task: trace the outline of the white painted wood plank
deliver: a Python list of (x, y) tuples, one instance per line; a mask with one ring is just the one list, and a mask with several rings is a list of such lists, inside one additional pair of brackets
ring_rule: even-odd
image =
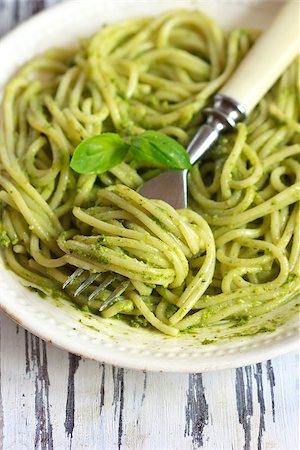
[[(47, 362), (49, 381), (49, 399), (50, 409), (51, 437), (54, 450), (59, 449), (65, 449), (69, 448), (69, 438), (65, 431), (66, 409), (66, 404), (68, 389), (68, 380), (69, 354), (65, 351), (58, 349), (52, 345), (46, 344), (47, 354)], [(47, 448), (51, 449), (51, 440)]]
[[(66, 404), (66, 418), (64, 423), (66, 437), (67, 435), (69, 446), (72, 442), (72, 448), (77, 449), (84, 449), (88, 442), (91, 450), (104, 448), (105, 439), (103, 427), (101, 423), (101, 403), (102, 401), (101, 388), (102, 381), (104, 390), (104, 379), (101, 378), (105, 375), (105, 370), (97, 363), (93, 361), (83, 360), (78, 357), (73, 355), (69, 355), (69, 389)], [(110, 386), (106, 390), (110, 390)]]
[(238, 414), (236, 404), (235, 381), (235, 370), (230, 370), (213, 373), (213, 377), (211, 373), (203, 374), (203, 381), (205, 388), (205, 395), (209, 408), (208, 412), (209, 420), (205, 433), (205, 438), (206, 448), (217, 448), (221, 450), (226, 449), (225, 445), (230, 442), (233, 449), (242, 449), (244, 444), (244, 435), (243, 430), (238, 421)]
[(266, 428), (268, 431), (268, 438), (269, 448), (288, 449), (292, 449), (299, 450), (300, 446), (299, 429), (300, 420), (299, 415), (300, 410), (299, 371), (299, 353), (294, 353), (287, 356), (273, 359), (272, 362), (274, 370), (275, 383), (274, 390), (274, 400), (275, 404), (274, 415), (274, 422), (271, 414), (267, 417)]
[[(245, 368), (198, 375), (145, 373), (100, 366), (97, 362), (81, 360), (39, 340), (27, 333), (27, 341), (21, 328), (17, 334), (15, 324), (1, 315), (1, 390), (4, 415), (4, 437), (3, 448), (8, 449), (42, 448), (43, 439), (48, 439), (46, 448), (63, 449), (71, 447), (77, 449), (105, 449), (112, 450), (120, 448), (125, 450), (180, 449), (204, 448), (208, 450), (219, 449), (264, 449), (285, 450), (298, 448), (297, 431), (299, 409), (298, 394), (298, 355), (292, 354), (273, 360), (273, 374), (270, 364), (264, 363)], [(273, 397), (275, 422), (273, 421), (272, 398)], [(45, 381), (49, 376), (48, 395)], [(26, 358), (25, 343), (29, 344)], [(38, 417), (43, 422), (39, 426)], [(45, 366), (45, 354), (48, 360)], [(67, 405), (69, 410), (66, 416)]]
[(5, 317), (1, 315), (1, 389), (3, 409), (3, 437), (4, 439), (3, 448), (15, 450), (17, 441), (20, 448), (30, 448), (30, 443), (34, 443), (35, 433), (35, 399), (34, 395), (35, 389), (34, 383), (36, 378), (33, 371), (32, 374), (26, 373), (24, 338), (24, 330), (20, 329), (18, 333), (15, 325)]
[[(160, 444), (162, 449), (171, 450), (186, 450), (191, 448), (191, 439), (185, 434), (186, 403), (188, 384), (188, 376), (181, 374), (169, 374), (149, 373), (145, 376), (139, 374), (139, 391), (136, 393), (130, 389), (130, 386), (136, 386), (135, 379), (135, 372), (131, 371), (127, 375), (127, 390), (125, 390), (125, 400), (124, 415), (125, 421), (123, 445), (125, 450), (130, 450), (136, 448), (140, 448), (144, 450), (151, 450)], [(128, 408), (129, 404), (133, 404), (134, 409)]]

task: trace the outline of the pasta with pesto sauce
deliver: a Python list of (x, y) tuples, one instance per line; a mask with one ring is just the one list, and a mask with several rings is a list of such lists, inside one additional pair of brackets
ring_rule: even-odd
[(138, 135), (148, 129), (158, 130), (187, 145), (204, 119), (203, 110), (228, 78), (255, 40), (257, 33), (242, 28), (226, 32), (200, 11), (170, 11), (157, 17), (131, 19), (104, 27), (89, 39), (83, 39), (76, 48), (52, 49), (23, 65), (7, 84), (2, 103), (0, 138), (0, 240), (6, 265), (30, 286), (47, 293), (61, 292), (62, 286), (76, 268), (86, 269), (67, 289), (70, 297), (89, 272), (97, 274), (97, 285), (110, 273), (115, 274), (112, 283), (91, 300), (86, 300), (95, 285), (76, 297), (77, 305), (98, 315), (101, 306), (122, 280), (130, 280), (129, 286), (116, 301), (99, 314), (104, 318), (124, 319), (132, 326), (151, 327), (171, 336), (186, 331), (198, 331), (206, 341), (238, 335), (249, 335), (273, 329), (295, 311), (300, 292), (300, 216), (299, 59), (295, 60), (237, 131), (223, 136), (218, 143), (189, 173), (189, 209), (176, 210), (162, 201), (143, 198), (137, 191), (144, 182), (163, 171), (159, 165), (134, 160), (130, 155), (121, 163), (101, 175), (79, 175), (70, 168), (70, 159), (76, 146), (84, 139), (105, 132), (116, 132), (124, 137)]

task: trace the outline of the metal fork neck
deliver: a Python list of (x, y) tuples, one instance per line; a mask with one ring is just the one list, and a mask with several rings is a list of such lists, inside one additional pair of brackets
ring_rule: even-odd
[(236, 127), (237, 123), (245, 119), (246, 115), (246, 112), (243, 106), (238, 102), (232, 98), (221, 94), (217, 94), (214, 98), (214, 102), (213, 106), (205, 109), (204, 112), (207, 116), (206, 123), (211, 126), (215, 128), (220, 132), (232, 129)]
[(190, 160), (192, 164), (195, 164), (201, 157), (217, 140), (221, 132), (222, 133), (231, 130), (236, 127), (237, 123), (243, 120), (246, 116), (245, 110), (241, 104), (231, 98), (221, 94), (217, 94), (214, 98), (214, 103), (212, 107), (208, 107), (204, 111), (207, 116), (207, 119), (205, 124), (201, 126), (191, 142), (187, 150), (190, 156)]

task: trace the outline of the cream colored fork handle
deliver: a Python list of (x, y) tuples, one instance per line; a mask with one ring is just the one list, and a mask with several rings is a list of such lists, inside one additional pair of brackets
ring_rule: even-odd
[(220, 93), (232, 98), (244, 107), (247, 114), (252, 110), (277, 79), (287, 66), (299, 52), (300, 48), (300, 2), (297, 0), (292, 0), (285, 4), (270, 26), (258, 40), (246, 56), (229, 80), (223, 87)]

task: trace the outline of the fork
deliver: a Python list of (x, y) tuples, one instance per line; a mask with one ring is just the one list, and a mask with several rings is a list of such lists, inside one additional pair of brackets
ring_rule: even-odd
[[(122, 280), (118, 287), (113, 290), (113, 291), (106, 299), (101, 305), (98, 310), (101, 312), (103, 311), (120, 297), (131, 284), (130, 280), (126, 279), (122, 276)], [(100, 284), (94, 289), (87, 299), (89, 304), (95, 297), (99, 295), (116, 280), (121, 277), (112, 272), (108, 272)], [(82, 293), (98, 279), (103, 273), (94, 272), (89, 275), (76, 289), (73, 293), (73, 297), (75, 298)], [(64, 290), (71, 285), (73, 281), (80, 277), (85, 271), (84, 269), (78, 268), (67, 278), (62, 287)]]
[[(236, 127), (237, 123), (245, 119), (247, 114), (253, 109), (297, 54), (300, 44), (299, 21), (299, 2), (288, 1), (282, 8), (268, 29), (254, 45), (234, 73), (223, 87), (221, 92), (215, 96), (213, 106), (205, 110), (207, 117), (206, 123), (201, 126), (187, 149), (190, 156), (191, 164), (195, 164), (200, 158), (218, 139), (220, 134)], [(174, 170), (165, 172), (144, 183), (138, 192), (145, 197), (164, 200), (176, 209), (187, 208), (187, 171)], [(100, 312), (117, 300), (124, 291), (131, 285), (130, 281), (123, 278), (120, 284), (108, 297), (99, 308)], [(104, 279), (88, 297), (88, 303), (102, 292), (117, 279), (117, 275), (109, 272)], [(92, 273), (79, 286), (72, 295), (76, 297), (91, 285), (100, 277), (101, 273)], [(70, 285), (73, 281), (83, 274), (84, 269), (76, 269), (74, 273), (64, 282), (63, 289)]]
[[(207, 116), (206, 123), (200, 127), (187, 149), (190, 157), (191, 164), (195, 164), (203, 155), (218, 139), (220, 134), (236, 127), (237, 123), (244, 119), (257, 104), (299, 52), (300, 43), (299, 22), (299, 2), (289, 1), (282, 8), (270, 26), (253, 46), (234, 73), (214, 98), (213, 106), (204, 110)], [(164, 172), (143, 184), (138, 192), (145, 197), (164, 200), (176, 209), (187, 208), (187, 170), (173, 170)]]

